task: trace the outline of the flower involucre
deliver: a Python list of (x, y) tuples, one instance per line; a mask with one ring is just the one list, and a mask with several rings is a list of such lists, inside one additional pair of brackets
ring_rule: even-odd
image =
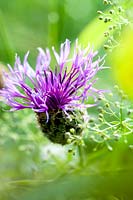
[[(86, 49), (82, 49), (78, 46), (78, 42), (76, 41), (74, 52), (72, 58), (68, 58), (70, 51), (70, 41), (66, 39), (65, 43), (61, 44), (60, 49), (60, 55), (55, 51), (54, 46), (52, 49), (57, 62), (54, 68), (50, 66), (51, 58), (49, 48), (44, 51), (40, 48), (38, 48), (39, 52), (36, 63), (36, 67), (35, 70), (31, 67), (27, 60), (28, 58), (29, 52), (25, 55), (23, 63), (21, 63), (20, 59), (17, 55), (16, 58), (14, 68), (8, 65), (10, 72), (8, 73), (4, 72), (5, 82), (5, 87), (0, 91), (0, 95), (4, 97), (6, 101), (6, 104), (10, 105), (12, 111), (22, 109), (29, 108), (36, 112), (39, 118), (39, 123), (45, 123), (45, 126), (48, 126), (53, 115), (56, 116), (57, 113), (62, 113), (60, 117), (64, 119), (65, 115), (67, 119), (67, 116), (76, 110), (92, 106), (84, 103), (84, 99), (85, 101), (90, 96), (95, 98), (97, 94), (101, 94), (103, 90), (96, 90), (93, 86), (96, 80), (94, 77), (99, 70), (103, 68), (103, 64), (104, 63), (100, 64), (103, 58), (94, 59), (98, 52), (94, 52), (93, 49), (88, 46)], [(42, 116), (45, 116), (42, 121)], [(68, 130), (64, 130), (65, 132)], [(55, 141), (59, 143), (61, 142)]]

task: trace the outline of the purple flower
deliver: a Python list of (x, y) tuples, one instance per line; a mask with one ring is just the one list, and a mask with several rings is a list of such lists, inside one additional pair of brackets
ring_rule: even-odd
[(99, 70), (103, 68), (103, 64), (100, 64), (103, 59), (100, 58), (96, 59), (97, 52), (94, 52), (93, 49), (88, 46), (86, 49), (81, 49), (77, 41), (75, 46), (74, 51), (72, 58), (69, 58), (70, 50), (70, 40), (66, 39), (65, 43), (61, 44), (60, 49), (60, 55), (55, 51), (54, 46), (52, 49), (57, 62), (54, 68), (50, 66), (51, 58), (49, 48), (44, 51), (40, 48), (38, 48), (39, 52), (36, 63), (36, 67), (35, 70), (31, 67), (27, 60), (28, 58), (29, 52), (25, 55), (23, 63), (21, 63), (20, 59), (17, 55), (16, 58), (14, 68), (8, 65), (10, 72), (8, 73), (4, 72), (5, 82), (5, 87), (0, 91), (0, 95), (4, 97), (6, 101), (6, 104), (10, 105), (12, 111), (22, 109), (29, 108), (38, 113), (45, 113), (48, 119), (50, 111), (55, 111), (61, 110), (66, 113), (71, 110), (78, 108), (93, 106), (94, 105), (87, 105), (83, 102), (90, 96), (95, 98), (96, 94), (102, 93), (102, 90), (98, 90), (93, 87), (96, 80), (94, 77)]
[(5, 103), (11, 107), (11, 111), (29, 108), (33, 110), (37, 114), (37, 118), (40, 125), (41, 129), (45, 134), (52, 142), (59, 143), (65, 145), (68, 141), (68, 136), (72, 129), (72, 134), (81, 135), (83, 130), (82, 127), (83, 123), (87, 123), (86, 112), (82, 109), (93, 106), (96, 104), (85, 104), (85, 100), (87, 100), (89, 96), (93, 97), (95, 101), (97, 95), (99, 95), (104, 91), (93, 88), (93, 86), (97, 79), (94, 78), (98, 71), (103, 68), (103, 58), (96, 58), (97, 52), (92, 51), (94, 50), (88, 46), (86, 49), (81, 49), (78, 45), (78, 41), (76, 41), (73, 54), (71, 58), (69, 58), (70, 52), (70, 41), (66, 39), (65, 43), (61, 44), (60, 51), (60, 55), (55, 51), (54, 46), (52, 49), (57, 63), (54, 68), (50, 66), (51, 58), (49, 48), (44, 51), (40, 48), (38, 48), (39, 52), (36, 63), (36, 67), (35, 70), (31, 67), (27, 60), (28, 58), (29, 52), (25, 55), (23, 63), (21, 63), (20, 59), (17, 55), (16, 58), (14, 68), (8, 65), (9, 69), (9, 73), (5, 72), (4, 75), (5, 81), (4, 79), (5, 86), (0, 91), (0, 95), (5, 98)]

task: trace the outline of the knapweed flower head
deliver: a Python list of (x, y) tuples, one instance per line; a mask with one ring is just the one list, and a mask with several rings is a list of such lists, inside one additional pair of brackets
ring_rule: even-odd
[[(65, 139), (64, 133), (69, 131), (67, 130), (73, 127), (77, 129), (77, 124), (75, 115), (75, 111), (92, 106), (94, 104), (85, 104), (85, 100), (90, 96), (96, 98), (96, 96), (102, 93), (102, 90), (95, 89), (93, 85), (97, 81), (94, 78), (98, 71), (103, 68), (102, 58), (96, 58), (97, 52), (94, 52), (93, 49), (88, 46), (86, 49), (81, 49), (77, 41), (75, 45), (73, 54), (71, 58), (69, 58), (70, 52), (70, 41), (66, 39), (65, 43), (61, 44), (59, 54), (56, 52), (54, 47), (52, 48), (56, 61), (56, 63), (54, 67), (50, 65), (51, 61), (50, 51), (47, 48), (45, 52), (42, 48), (38, 48), (39, 52), (36, 63), (35, 69), (32, 68), (28, 62), (28, 58), (29, 52), (25, 55), (23, 63), (21, 63), (20, 59), (17, 55), (16, 58), (14, 68), (8, 65), (9, 69), (9, 73), (4, 73), (5, 81), (5, 87), (0, 91), (0, 95), (4, 97), (6, 101), (6, 104), (10, 105), (12, 111), (17, 110), (28, 108), (33, 110), (38, 115), (38, 120), (41, 125), (42, 130), (52, 141), (60, 143), (66, 143), (66, 141), (62, 142), (59, 141), (61, 136), (64, 141)], [(56, 136), (51, 133), (54, 129), (55, 127)], [(59, 133), (62, 128), (63, 134)], [(57, 126), (60, 127), (60, 130), (57, 130)], [(71, 120), (71, 124), (67, 123)], [(74, 119), (72, 116), (74, 112)], [(52, 134), (52, 136), (48, 135)]]

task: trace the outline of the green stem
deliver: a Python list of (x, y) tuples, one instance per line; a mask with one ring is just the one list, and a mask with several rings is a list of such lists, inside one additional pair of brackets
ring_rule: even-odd
[(78, 145), (78, 149), (79, 159), (79, 166), (82, 167), (84, 166), (84, 162), (83, 149), (81, 145)]
[(122, 129), (123, 116), (122, 104), (122, 100), (121, 99), (120, 110), (120, 121), (121, 127)]

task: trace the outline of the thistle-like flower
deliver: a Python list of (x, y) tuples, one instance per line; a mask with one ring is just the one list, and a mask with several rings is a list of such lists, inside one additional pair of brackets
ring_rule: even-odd
[(66, 131), (68, 133), (70, 129), (74, 129), (76, 134), (81, 134), (82, 131), (79, 124), (82, 124), (84, 119), (82, 109), (95, 105), (85, 104), (85, 100), (90, 96), (96, 98), (96, 96), (102, 93), (102, 90), (98, 90), (93, 87), (96, 80), (94, 77), (99, 70), (103, 68), (103, 62), (100, 64), (103, 58), (94, 59), (98, 52), (94, 52), (93, 49), (88, 46), (86, 49), (82, 49), (78, 46), (78, 42), (76, 40), (73, 56), (69, 59), (68, 57), (70, 53), (70, 41), (66, 39), (65, 43), (61, 44), (60, 49), (60, 55), (56, 52), (54, 46), (52, 49), (57, 63), (54, 68), (50, 66), (51, 58), (49, 48), (44, 51), (40, 48), (38, 48), (39, 52), (36, 63), (36, 67), (35, 70), (31, 67), (27, 60), (28, 58), (29, 52), (25, 55), (23, 63), (21, 63), (20, 59), (17, 55), (16, 58), (14, 68), (8, 65), (10, 73), (4, 73), (5, 81), (5, 87), (0, 91), (0, 95), (4, 97), (7, 104), (11, 107), (11, 111), (23, 109), (28, 108), (32, 109), (37, 115), (38, 121), (40, 125), (42, 130), (49, 139), (54, 142), (63, 144), (67, 144), (67, 138), (65, 135)]

